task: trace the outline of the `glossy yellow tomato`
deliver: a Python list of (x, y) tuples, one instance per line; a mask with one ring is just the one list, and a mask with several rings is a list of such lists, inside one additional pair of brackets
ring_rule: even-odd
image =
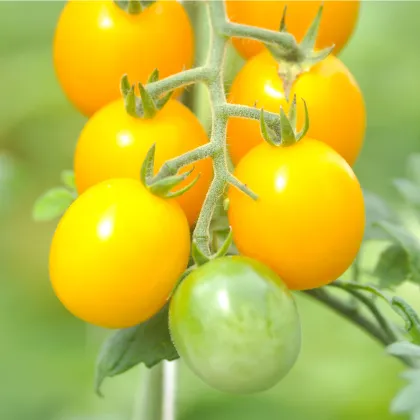
[(234, 188), (229, 189), (230, 205), (228, 215), (236, 246), (242, 254), (259, 260), (272, 268), (291, 289), (303, 290), (322, 286), (336, 279), (350, 266), (358, 251), (362, 241), (365, 221), (363, 196), (360, 186), (352, 170), (342, 157), (324, 143), (309, 138), (305, 138), (296, 144), (286, 147), (274, 147), (264, 143), (256, 147), (243, 158), (235, 170), (235, 175), (259, 196), (256, 202)]
[[(288, 32), (292, 33), (296, 38), (298, 42), (301, 41), (316, 15), (321, 4), (324, 4), (324, 8), (316, 44), (316, 48), (320, 49), (335, 45), (334, 53), (337, 54), (344, 47), (354, 30), (359, 12), (360, 1), (356, 0), (342, 1), (329, 0), (325, 1), (303, 1), (299, 0), (279, 1), (248, 1), (228, 0), (226, 3), (228, 16), (234, 22), (275, 30), (279, 29), (285, 5), (287, 5), (286, 23)], [(264, 50), (263, 44), (256, 41), (234, 38), (232, 42), (244, 58), (249, 58)]]
[(190, 247), (189, 227), (185, 216), (177, 203), (162, 199), (149, 192), (139, 181), (128, 179), (116, 179), (98, 184), (87, 191), (73, 203), (62, 218), (54, 235), (50, 253), (50, 275), (53, 287), (59, 299), (70, 312), (87, 322), (109, 328), (120, 328), (133, 326), (153, 316), (165, 303), (179, 277), (187, 266)]
[[(302, 98), (306, 101), (309, 112), (310, 125), (308, 136), (321, 140), (332, 147), (347, 160), (350, 165), (354, 163), (361, 149), (365, 132), (366, 120), (366, 112), (362, 94), (353, 76), (340, 60), (334, 56), (330, 56), (316, 65), (308, 72), (300, 75), (292, 87), (291, 97), (296, 93), (298, 104), (298, 126), (302, 126), (304, 114)], [(281, 105), (287, 110), (289, 105), (285, 98), (282, 81), (278, 75), (279, 65), (269, 53), (265, 51), (247, 62), (234, 80), (229, 96), (229, 102), (252, 106), (256, 103), (259, 108), (278, 113)], [(253, 147), (263, 141), (260, 131), (259, 122), (251, 120), (232, 118), (228, 125), (228, 141), (231, 155), (235, 165)]]
[[(128, 115), (124, 107), (124, 103), (122, 99), (111, 103), (97, 112), (86, 124), (79, 138), (76, 149), (74, 166), (77, 189), (80, 194), (90, 186), (107, 179), (125, 177), (139, 179), (141, 166), (147, 152), (153, 144), (156, 144), (155, 172), (157, 172), (163, 163), (168, 160), (206, 143), (208, 139), (204, 129), (196, 117), (189, 109), (179, 102), (171, 100), (151, 119), (135, 118)], [(210, 159), (204, 159), (184, 168), (185, 171), (194, 167), (194, 173), (183, 183), (181, 187), (192, 181), (193, 177), (200, 173), (200, 178), (191, 190), (176, 199), (184, 210), (191, 225), (196, 221), (212, 177), (212, 167)]]
[(188, 17), (181, 4), (175, 1), (158, 1), (145, 9), (139, 14), (129, 14), (118, 7), (113, 1), (107, 0), (88, 1), (70, 0), (66, 5), (62, 13), (57, 26), (54, 44), (54, 63), (59, 80), (67, 96), (82, 113), (88, 116), (106, 104), (119, 97), (119, 85), (122, 75), (127, 73), (130, 81), (145, 83), (149, 75), (155, 68), (159, 69), (161, 78), (171, 75), (191, 66), (193, 58), (193, 33)]

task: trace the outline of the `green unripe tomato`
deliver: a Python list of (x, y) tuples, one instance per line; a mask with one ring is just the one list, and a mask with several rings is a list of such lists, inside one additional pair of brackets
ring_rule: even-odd
[(187, 276), (176, 291), (171, 301), (169, 322), (172, 339), (180, 355), (194, 372), (208, 384), (222, 391), (236, 393), (249, 393), (263, 391), (273, 386), (286, 375), (296, 361), (300, 348), (300, 322), (293, 297), (277, 274), (261, 263), (245, 257), (223, 257), (204, 264)]

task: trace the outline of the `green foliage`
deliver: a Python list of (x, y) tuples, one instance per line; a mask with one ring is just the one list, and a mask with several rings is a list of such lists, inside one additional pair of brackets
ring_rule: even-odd
[(49, 190), (37, 199), (33, 208), (33, 219), (37, 221), (47, 221), (52, 220), (62, 215), (76, 198), (77, 196), (74, 174), (74, 171), (66, 170), (62, 172), (61, 177), (64, 187), (56, 187)]
[[(420, 368), (418, 368), (407, 370), (401, 376), (410, 383), (401, 391), (399, 393), (393, 401), (391, 405), (391, 412), (398, 414), (409, 414), (411, 420), (420, 420)], [(393, 344), (387, 348), (387, 351), (394, 356), (402, 356), (416, 359), (415, 360), (418, 367), (420, 364), (420, 346), (407, 342), (399, 342)]]
[(178, 354), (171, 340), (168, 325), (168, 306), (165, 306), (161, 311), (150, 319), (137, 326), (131, 328), (119, 330), (110, 337), (104, 344), (98, 358), (96, 370), (95, 388), (98, 394), (101, 395), (100, 390), (101, 385), (106, 377), (111, 377), (122, 373), (140, 363), (150, 368), (164, 360), (170, 361), (179, 358)]
[(403, 247), (397, 244), (392, 244), (382, 252), (375, 269), (374, 274), (379, 280), (381, 288), (391, 288), (399, 285), (404, 281), (409, 278), (410, 272), (410, 267), (407, 253)]
[(48, 221), (56, 218), (57, 217), (61, 216), (74, 200), (74, 196), (71, 191), (63, 187), (58, 187), (52, 189), (48, 191), (36, 200), (33, 210), (33, 218), (37, 221)]

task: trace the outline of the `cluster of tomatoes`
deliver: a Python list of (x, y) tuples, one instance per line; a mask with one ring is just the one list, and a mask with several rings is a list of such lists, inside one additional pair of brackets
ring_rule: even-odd
[[(156, 1), (133, 15), (109, 0), (89, 1), (71, 1), (66, 4), (57, 27), (54, 49), (56, 71), (64, 91), (77, 108), (89, 118), (78, 139), (74, 163), (75, 177), (79, 196), (62, 218), (55, 232), (50, 252), (50, 275), (56, 295), (72, 313), (87, 322), (109, 328), (122, 328), (136, 325), (152, 317), (170, 300), (170, 331), (178, 352), (195, 372), (210, 384), (225, 391), (240, 392), (258, 391), (272, 386), (290, 370), (300, 350), (300, 324), (294, 300), (289, 290), (311, 289), (332, 282), (349, 267), (358, 252), (364, 229), (364, 208), (361, 188), (351, 168), (360, 150), (365, 130), (365, 111), (362, 95), (352, 75), (337, 57), (330, 56), (300, 76), (293, 85), (291, 94), (298, 98), (297, 126), (303, 126), (304, 109), (299, 98), (305, 99), (310, 115), (310, 130), (304, 138), (292, 145), (275, 147), (263, 141), (258, 121), (232, 117), (228, 123), (227, 146), (235, 166), (234, 175), (259, 196), (255, 201), (234, 188), (227, 192), (229, 200), (228, 217), (236, 246), (243, 256), (217, 258), (193, 270), (174, 291), (177, 282), (188, 266), (190, 258), (190, 229), (196, 222), (213, 175), (210, 158), (194, 163), (194, 170), (201, 174), (199, 181), (183, 195), (171, 200), (156, 196), (139, 179), (141, 165), (150, 147), (156, 145), (156, 171), (166, 161), (208, 142), (207, 134), (193, 113), (176, 99), (171, 99), (152, 117), (133, 117), (127, 113), (119, 91), (119, 80), (124, 73), (143, 84), (156, 67), (163, 78), (189, 67), (193, 61), (193, 33), (188, 17), (181, 4), (175, 1)], [(289, 109), (279, 74), (279, 64), (261, 44), (253, 41), (234, 39), (233, 43), (247, 61), (231, 86), (228, 102), (259, 107), (272, 112)], [(352, 33), (359, 9), (359, 1), (325, 3), (317, 48), (334, 45), (337, 54)], [(230, 20), (278, 30), (285, 2), (234, 1), (225, 1)], [(288, 1), (287, 28), (299, 40), (315, 15), (320, 2)]]

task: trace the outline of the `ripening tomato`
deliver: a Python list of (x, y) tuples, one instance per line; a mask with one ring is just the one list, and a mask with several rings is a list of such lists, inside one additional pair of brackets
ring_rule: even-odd
[(356, 256), (362, 241), (365, 221), (363, 195), (358, 181), (351, 168), (339, 154), (322, 142), (308, 138), (304, 138), (296, 144), (286, 147), (274, 147), (264, 143), (256, 147), (246, 155), (235, 169), (235, 175), (259, 196), (256, 202), (234, 188), (229, 189), (230, 205), (228, 215), (235, 243), (241, 254), (254, 258), (268, 265), (278, 274), (290, 289), (304, 290), (322, 286), (336, 279), (347, 270)]
[(158, 1), (137, 14), (129, 14), (118, 7), (114, 1), (106, 0), (89, 1), (71, 0), (66, 5), (59, 20), (56, 31), (54, 45), (54, 63), (59, 80), (67, 96), (82, 113), (89, 116), (103, 106), (119, 97), (119, 86), (121, 77), (127, 73), (131, 82), (145, 82), (155, 68), (159, 69), (161, 78), (168, 76), (191, 66), (193, 59), (193, 37), (192, 28), (187, 15), (181, 4), (176, 1)]
[[(322, 3), (324, 7), (316, 44), (316, 48), (321, 49), (335, 45), (334, 53), (337, 54), (344, 47), (354, 30), (358, 17), (360, 4), (360, 0), (338, 1), (331, 0), (323, 1), (303, 1), (299, 0), (279, 1), (248, 1), (226, 0), (228, 17), (235, 22), (278, 31), (285, 6), (287, 5), (286, 23), (287, 31), (294, 35), (299, 43), (302, 40), (316, 15)], [(263, 44), (253, 40), (234, 38), (233, 44), (244, 58), (249, 58), (261, 52), (264, 48)]]
[(54, 235), (50, 253), (50, 275), (53, 287), (59, 299), (70, 312), (87, 322), (104, 327), (113, 328), (120, 328), (133, 326), (151, 317), (164, 305), (177, 281), (188, 264), (190, 245), (190, 236), (188, 223), (178, 204), (155, 196), (138, 181), (129, 179), (117, 179), (101, 183), (89, 189), (73, 203), (62, 218)]
[[(306, 101), (309, 113), (310, 124), (308, 136), (323, 141), (329, 145), (345, 158), (350, 165), (354, 163), (361, 149), (365, 132), (366, 114), (363, 96), (353, 76), (340, 60), (334, 56), (330, 56), (316, 65), (308, 72), (301, 74), (292, 86), (291, 97), (296, 94), (298, 106), (298, 127), (302, 126), (304, 119), (304, 108), (302, 98)], [(252, 106), (256, 103), (259, 108), (269, 111), (278, 113), (281, 105), (287, 110), (289, 105), (285, 98), (282, 81), (278, 75), (279, 65), (267, 50), (247, 62), (234, 81), (229, 96), (229, 102)], [(253, 147), (263, 141), (258, 121), (236, 118), (231, 118), (228, 125), (228, 142), (232, 159), (235, 164)]]
[(280, 278), (270, 269), (257, 261), (242, 257), (223, 257), (211, 261), (201, 266), (186, 277), (177, 289), (171, 300), (169, 321), (171, 336), (180, 355), (190, 368), (208, 384), (222, 391), (236, 393), (247, 393), (263, 391), (273, 386), (287, 374), (296, 361), (300, 348), (300, 321), (293, 298)]
[[(81, 193), (91, 186), (106, 179), (127, 177), (139, 179), (142, 164), (147, 152), (153, 144), (156, 144), (155, 171), (157, 172), (164, 162), (208, 142), (207, 136), (204, 129), (196, 117), (186, 106), (175, 100), (170, 100), (152, 119), (135, 118), (126, 113), (124, 101), (120, 99), (109, 104), (93, 115), (84, 127), (77, 144), (74, 164), (75, 176), (78, 192)], [(201, 174), (199, 179), (192, 189), (176, 199), (183, 209), (191, 225), (196, 221), (212, 178), (212, 164), (209, 158), (184, 167), (184, 171), (194, 167), (194, 172), (180, 187), (192, 181), (192, 177)]]

